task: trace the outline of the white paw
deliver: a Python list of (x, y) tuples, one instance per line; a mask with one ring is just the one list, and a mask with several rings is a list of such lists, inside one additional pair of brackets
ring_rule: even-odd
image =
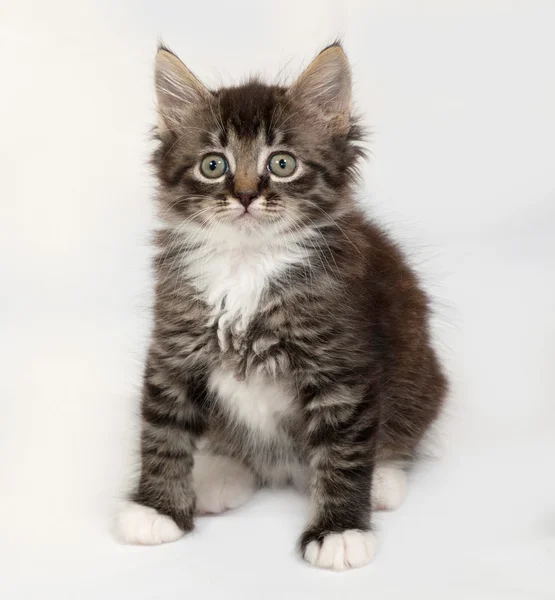
[(193, 483), (196, 494), (196, 511), (200, 514), (217, 514), (240, 506), (246, 502), (255, 491), (255, 478), (252, 472), (239, 463), (227, 457), (214, 455), (201, 452), (195, 456), (195, 462), (193, 470)]
[(341, 533), (331, 533), (326, 536), (321, 544), (316, 541), (310, 542), (306, 547), (304, 554), (305, 560), (314, 566), (339, 571), (364, 566), (372, 560), (376, 552), (377, 542), (375, 535), (371, 532), (364, 532), (357, 530), (347, 530)]
[(406, 473), (401, 467), (385, 465), (379, 466), (375, 469), (372, 486), (372, 505), (375, 510), (393, 510), (399, 507), (405, 498), (407, 493), (407, 477)]
[(130, 544), (155, 545), (174, 541), (182, 537), (184, 533), (170, 517), (158, 513), (155, 509), (129, 501), (118, 517), (118, 529), (121, 536), (125, 542)]

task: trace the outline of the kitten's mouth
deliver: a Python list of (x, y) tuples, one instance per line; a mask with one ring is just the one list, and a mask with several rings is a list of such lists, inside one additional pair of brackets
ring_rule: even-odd
[(235, 221), (243, 222), (244, 223), (257, 220), (257, 219), (253, 212), (246, 210), (244, 210), (240, 215), (235, 218)]
[(231, 221), (235, 223), (239, 227), (258, 227), (263, 226), (264, 223), (268, 222), (268, 216), (265, 211), (257, 210), (250, 210), (246, 209), (238, 215), (231, 216)]

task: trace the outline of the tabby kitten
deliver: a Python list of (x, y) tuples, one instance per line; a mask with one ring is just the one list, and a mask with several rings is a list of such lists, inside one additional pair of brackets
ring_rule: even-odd
[(311, 565), (339, 570), (363, 566), (373, 558), (376, 544), (370, 521), (371, 509), (394, 509), (403, 499), (406, 483), (405, 470), (419, 441), (441, 408), (447, 384), (430, 343), (428, 300), (397, 246), (357, 206), (352, 195), (357, 163), (361, 156), (361, 130), (351, 112), (351, 73), (340, 44), (326, 48), (291, 87), (270, 86), (254, 79), (240, 86), (209, 91), (174, 54), (162, 46), (157, 53), (155, 75), (159, 120), (157, 131), (158, 147), (153, 158), (159, 182), (158, 200), (164, 225), (157, 237), (155, 326), (145, 370), (142, 403), (141, 474), (134, 496), (119, 518), (120, 533), (129, 543), (154, 544), (174, 541), (193, 528), (194, 514), (217, 513), (240, 506), (260, 486), (293, 483), (311, 495), (310, 518), (298, 545), (302, 555)]

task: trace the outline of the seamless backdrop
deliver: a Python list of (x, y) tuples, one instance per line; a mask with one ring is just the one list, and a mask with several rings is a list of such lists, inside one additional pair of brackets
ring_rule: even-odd
[[(555, 5), (549, 1), (373, 1), (235, 2), (6, 0), (0, 3), (0, 509), (0, 594), (4, 599), (61, 598), (307, 598), (546, 599), (555, 597), (555, 192)], [(131, 473), (137, 430), (138, 387), (149, 331), (151, 293), (149, 231), (154, 226), (149, 130), (155, 120), (151, 71), (157, 42), (161, 36), (208, 85), (229, 83), (256, 71), (267, 77), (293, 78), (320, 48), (341, 34), (353, 66), (357, 107), (372, 130), (360, 201), (401, 240), (435, 299), (434, 331), (453, 381), (449, 409), (428, 447), (431, 456), (412, 473), (409, 498), (398, 512), (375, 515), (382, 547), (373, 566), (343, 576), (309, 569), (293, 551), (307, 512), (307, 502), (291, 490), (263, 491), (241, 510), (219, 517), (199, 519), (196, 531), (177, 543), (155, 549), (119, 545), (112, 533), (113, 515)]]

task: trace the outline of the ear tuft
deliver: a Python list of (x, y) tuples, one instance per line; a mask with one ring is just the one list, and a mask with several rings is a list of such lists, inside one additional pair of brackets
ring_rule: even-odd
[(290, 93), (298, 98), (317, 113), (319, 117), (331, 126), (345, 131), (349, 126), (351, 107), (351, 70), (346, 56), (339, 42), (336, 42), (323, 50), (312, 62), (290, 89)]
[(163, 45), (159, 45), (155, 63), (155, 83), (158, 109), (160, 114), (160, 126), (168, 128), (182, 120), (184, 115), (197, 103), (209, 98), (210, 92), (193, 74), (178, 57)]

